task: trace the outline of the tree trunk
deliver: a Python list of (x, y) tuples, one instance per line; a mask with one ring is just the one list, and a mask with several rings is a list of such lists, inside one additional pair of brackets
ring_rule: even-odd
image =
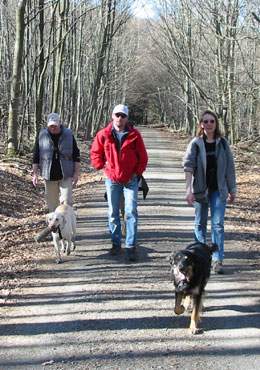
[(104, 71), (104, 63), (106, 55), (106, 49), (110, 41), (111, 36), (109, 33), (109, 24), (111, 20), (111, 6), (112, 0), (102, 0), (102, 6), (101, 10), (102, 14), (102, 21), (101, 25), (100, 34), (99, 50), (97, 58), (97, 67), (95, 77), (93, 82), (91, 95), (90, 106), (87, 118), (87, 137), (93, 136), (98, 129), (98, 124), (95, 120), (95, 114), (97, 110), (98, 106), (98, 101), (97, 103), (100, 88)]
[(37, 136), (40, 126), (42, 119), (43, 102), (44, 88), (44, 73), (46, 69), (45, 67), (44, 60), (44, 0), (38, 0), (39, 8), (39, 23), (38, 27), (39, 31), (39, 64), (38, 73), (39, 79), (37, 82), (36, 98), (35, 105), (35, 120), (34, 124), (35, 132), (35, 136)]
[(61, 85), (62, 68), (64, 60), (64, 51), (66, 36), (65, 37), (66, 29), (66, 24), (67, 20), (66, 19), (69, 7), (69, 0), (60, 0), (59, 5), (59, 26), (57, 42), (58, 44), (56, 57), (56, 61), (54, 73), (54, 89), (53, 98), (52, 111), (54, 112), (59, 111), (62, 105), (61, 96), (61, 89), (62, 83)]
[(16, 154), (17, 150), (18, 140), (18, 114), (20, 91), (21, 77), (22, 61), (23, 53), (24, 37), (25, 27), (24, 16), (25, 12), (26, 0), (20, 0), (18, 4), (16, 12), (16, 33), (14, 55), (13, 69), (9, 109), (8, 126), (7, 154), (7, 155), (12, 156)]

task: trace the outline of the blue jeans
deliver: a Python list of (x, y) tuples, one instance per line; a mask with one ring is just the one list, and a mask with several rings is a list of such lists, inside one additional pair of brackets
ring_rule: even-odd
[(108, 206), (108, 214), (109, 228), (111, 235), (111, 239), (114, 246), (119, 247), (121, 246), (121, 240), (122, 236), (121, 232), (120, 213), (120, 200), (122, 195), (124, 195), (125, 203), (125, 216), (126, 230), (125, 247), (128, 248), (134, 247), (136, 245), (137, 233), (137, 226), (138, 216), (137, 209), (138, 187), (138, 182), (137, 177), (135, 177), (126, 184), (122, 184), (114, 182), (109, 179), (105, 180), (107, 194)]
[(195, 235), (195, 240), (206, 244), (207, 223), (208, 217), (208, 210), (210, 207), (211, 219), (211, 238), (212, 242), (218, 245), (219, 250), (213, 253), (212, 257), (213, 261), (223, 261), (224, 257), (224, 220), (226, 205), (226, 201), (221, 200), (219, 192), (217, 191), (208, 194), (208, 202), (201, 203), (197, 202), (194, 202), (195, 212), (195, 227), (194, 231)]

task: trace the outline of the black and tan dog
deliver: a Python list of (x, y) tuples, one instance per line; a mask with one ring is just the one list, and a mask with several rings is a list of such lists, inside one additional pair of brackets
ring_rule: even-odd
[(200, 319), (200, 313), (202, 305), (202, 299), (206, 284), (210, 276), (212, 253), (218, 249), (216, 244), (208, 245), (197, 242), (188, 246), (183, 250), (177, 252), (170, 255), (169, 259), (171, 264), (171, 277), (174, 282), (175, 288), (175, 308), (174, 310), (177, 315), (184, 313), (185, 309), (188, 310), (189, 305), (192, 305), (190, 328), (192, 334), (198, 334), (203, 332), (203, 330), (198, 328), (198, 324)]

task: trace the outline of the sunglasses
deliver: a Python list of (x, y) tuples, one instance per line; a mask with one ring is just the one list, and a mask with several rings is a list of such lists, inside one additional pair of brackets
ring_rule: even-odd
[(115, 113), (116, 118), (117, 117), (126, 118), (127, 116), (125, 114), (121, 113)]
[(213, 119), (209, 120), (203, 120), (202, 122), (205, 124), (211, 123), (211, 124), (215, 123), (215, 120)]

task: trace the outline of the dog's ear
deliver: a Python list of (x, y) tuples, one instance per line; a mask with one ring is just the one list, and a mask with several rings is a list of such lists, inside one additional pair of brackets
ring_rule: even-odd
[(62, 215), (61, 218), (61, 225), (60, 226), (64, 227), (66, 223), (66, 220), (64, 215)]

